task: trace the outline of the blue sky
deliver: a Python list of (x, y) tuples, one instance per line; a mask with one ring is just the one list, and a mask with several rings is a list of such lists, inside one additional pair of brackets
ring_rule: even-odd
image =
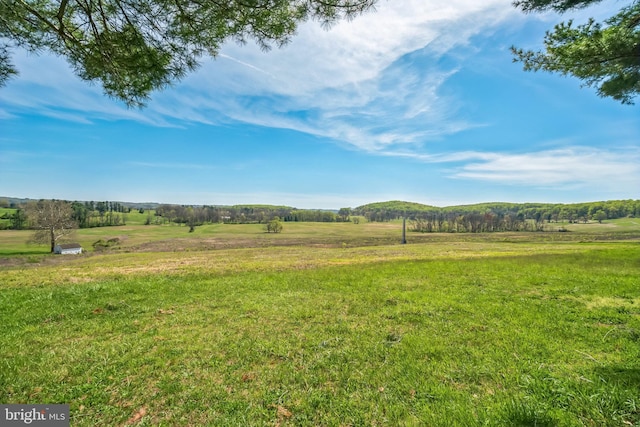
[(552, 14), (524, 15), (511, 6), (510, 0), (397, 0), (379, 2), (376, 11), (325, 30), (316, 22), (303, 23), (290, 45), (264, 52), (254, 45), (227, 44), (215, 60), (205, 59), (201, 68), (167, 90), (155, 93), (145, 109), (127, 109), (122, 103), (104, 96), (98, 85), (90, 85), (75, 77), (63, 60), (43, 53), (37, 56), (18, 51), (13, 56), (21, 74), (0, 90), (0, 195), (17, 197), (206, 204), (269, 203), (305, 208), (354, 207), (375, 201), (404, 200), (439, 206), (495, 201), (564, 203), (640, 198), (640, 108), (597, 97), (593, 88), (582, 88), (576, 79), (543, 73), (529, 73), (513, 62), (509, 47), (540, 48), (545, 31), (564, 18), (609, 17), (623, 5), (617, 1), (604, 1), (595, 7), (562, 17)]

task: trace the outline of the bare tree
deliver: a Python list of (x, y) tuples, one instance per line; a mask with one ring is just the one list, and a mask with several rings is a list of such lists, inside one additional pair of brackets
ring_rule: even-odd
[(36, 230), (33, 237), (33, 242), (46, 243), (50, 243), (52, 253), (56, 245), (59, 240), (70, 233), (77, 227), (77, 223), (72, 219), (73, 211), (71, 206), (68, 202), (56, 200), (43, 200), (28, 204), (26, 210), (32, 228)]

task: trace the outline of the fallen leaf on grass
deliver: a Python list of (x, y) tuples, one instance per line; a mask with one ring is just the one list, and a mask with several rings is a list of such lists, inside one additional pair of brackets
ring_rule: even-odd
[(277, 413), (278, 417), (290, 418), (293, 414), (286, 408), (282, 406), (278, 405), (277, 408)]
[(147, 411), (145, 407), (142, 407), (130, 418), (126, 421), (125, 425), (133, 424), (136, 423), (141, 420), (144, 415), (146, 415)]
[(244, 373), (241, 378), (243, 382), (247, 382), (255, 380), (256, 376), (255, 373)]
[(280, 405), (277, 405), (273, 404), (269, 406), (277, 409), (277, 419), (275, 423), (275, 427), (280, 427), (285, 419), (292, 417), (293, 413), (286, 408)]

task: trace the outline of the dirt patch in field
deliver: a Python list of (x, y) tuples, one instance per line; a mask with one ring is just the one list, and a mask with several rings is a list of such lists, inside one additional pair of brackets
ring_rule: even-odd
[(0, 267), (8, 267), (20, 265), (25, 263), (24, 259), (16, 257), (3, 257), (5, 258), (0, 258)]
[(348, 239), (308, 238), (279, 238), (275, 239), (250, 237), (244, 238), (236, 238), (232, 239), (226, 238), (178, 238), (149, 242), (135, 246), (127, 247), (126, 250), (132, 252), (171, 252), (194, 251), (204, 251), (224, 249), (254, 248), (299, 246), (327, 248), (346, 247), (357, 247), (390, 244), (397, 242), (397, 239), (383, 238), (371, 238), (367, 239), (357, 238)]

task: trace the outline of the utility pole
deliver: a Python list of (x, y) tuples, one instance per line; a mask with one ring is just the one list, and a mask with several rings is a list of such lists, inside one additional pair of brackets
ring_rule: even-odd
[(406, 238), (406, 218), (407, 217), (403, 216), (402, 237), (402, 244), (406, 244), (407, 243)]

